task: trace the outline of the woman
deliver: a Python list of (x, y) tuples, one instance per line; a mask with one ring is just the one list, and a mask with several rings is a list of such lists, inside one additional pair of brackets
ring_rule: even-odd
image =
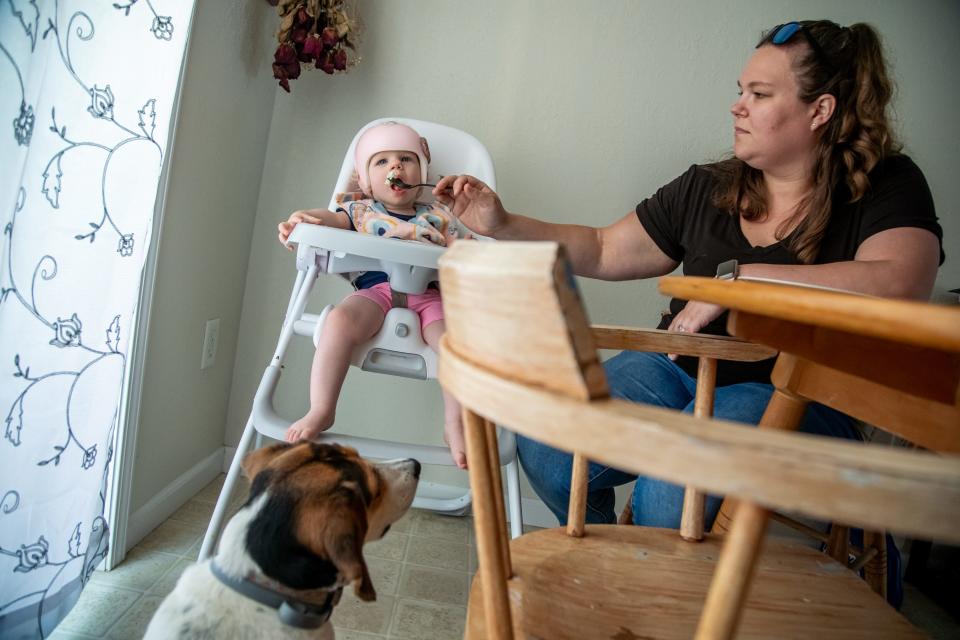
[[(682, 263), (684, 275), (713, 276), (719, 267), (733, 275), (774, 278), (900, 298), (928, 299), (942, 258), (941, 235), (930, 192), (921, 171), (895, 144), (886, 113), (892, 90), (878, 36), (868, 24), (841, 27), (829, 21), (803, 21), (777, 26), (762, 38), (739, 78), (740, 97), (731, 107), (734, 123), (734, 158), (715, 164), (694, 166), (616, 222), (604, 228), (551, 224), (507, 212), (494, 192), (471, 176), (448, 176), (433, 191), (471, 230), (503, 240), (552, 240), (564, 243), (577, 274), (612, 281), (665, 275)], [(605, 364), (612, 396), (693, 412), (696, 366), (692, 358), (673, 359), (657, 354), (623, 352)], [(720, 363), (714, 412), (718, 418), (757, 424), (773, 390), (769, 382), (772, 361), (750, 364)], [(519, 437), (520, 460), (534, 488), (563, 523), (569, 493), (570, 455)], [(632, 495), (634, 523), (651, 526), (679, 527), (683, 489), (654, 479), (639, 478)], [(716, 305), (674, 299), (660, 329), (724, 334), (725, 312)], [(587, 520), (594, 523), (615, 522), (613, 487), (634, 479), (632, 475), (591, 463)], [(820, 405), (810, 405), (802, 429), (808, 432), (848, 438), (859, 437), (850, 418)], [(719, 499), (708, 500), (706, 519), (709, 527), (719, 507)]]

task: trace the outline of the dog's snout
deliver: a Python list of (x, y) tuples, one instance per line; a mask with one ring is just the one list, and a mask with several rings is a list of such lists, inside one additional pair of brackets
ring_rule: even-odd
[(421, 463), (417, 460), (412, 458), (398, 459), (400, 458), (381, 462), (376, 465), (381, 471), (391, 477), (401, 481), (419, 480), (421, 472)]

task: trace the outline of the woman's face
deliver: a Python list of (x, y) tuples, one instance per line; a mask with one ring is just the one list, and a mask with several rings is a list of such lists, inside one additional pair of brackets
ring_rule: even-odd
[(799, 89), (791, 64), (797, 45), (778, 46), (764, 45), (755, 51), (747, 63), (738, 82), (740, 96), (730, 109), (734, 119), (734, 155), (754, 168), (767, 172), (786, 175), (810, 170), (816, 138), (811, 126), (816, 110), (815, 105), (803, 103), (798, 96)]
[(394, 170), (395, 176), (404, 182), (412, 185), (419, 184), (421, 180), (421, 174), (419, 158), (417, 154), (407, 151), (383, 151), (372, 156), (369, 162), (368, 172), (373, 199), (383, 203), (390, 210), (401, 211), (412, 206), (419, 193), (420, 189), (401, 189), (387, 184), (387, 176)]

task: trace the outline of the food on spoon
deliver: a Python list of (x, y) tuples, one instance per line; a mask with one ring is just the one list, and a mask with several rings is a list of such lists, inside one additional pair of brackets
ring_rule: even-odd
[(406, 185), (401, 179), (397, 177), (397, 170), (391, 170), (386, 177), (385, 183), (387, 186), (394, 187), (394, 186), (402, 188), (406, 187)]

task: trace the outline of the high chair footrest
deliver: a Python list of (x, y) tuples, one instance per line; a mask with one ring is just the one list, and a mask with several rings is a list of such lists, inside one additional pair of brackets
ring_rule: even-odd
[[(386, 315), (380, 331), (368, 341), (356, 347), (351, 355), (351, 364), (366, 371), (389, 374), (418, 379), (435, 379), (437, 375), (437, 355), (423, 340), (420, 328), (420, 319), (416, 312), (405, 308), (392, 308)], [(295, 331), (301, 335), (311, 335), (316, 346), (327, 318), (334, 309), (335, 305), (327, 305), (319, 315), (303, 314), (303, 319), (295, 321)]]

